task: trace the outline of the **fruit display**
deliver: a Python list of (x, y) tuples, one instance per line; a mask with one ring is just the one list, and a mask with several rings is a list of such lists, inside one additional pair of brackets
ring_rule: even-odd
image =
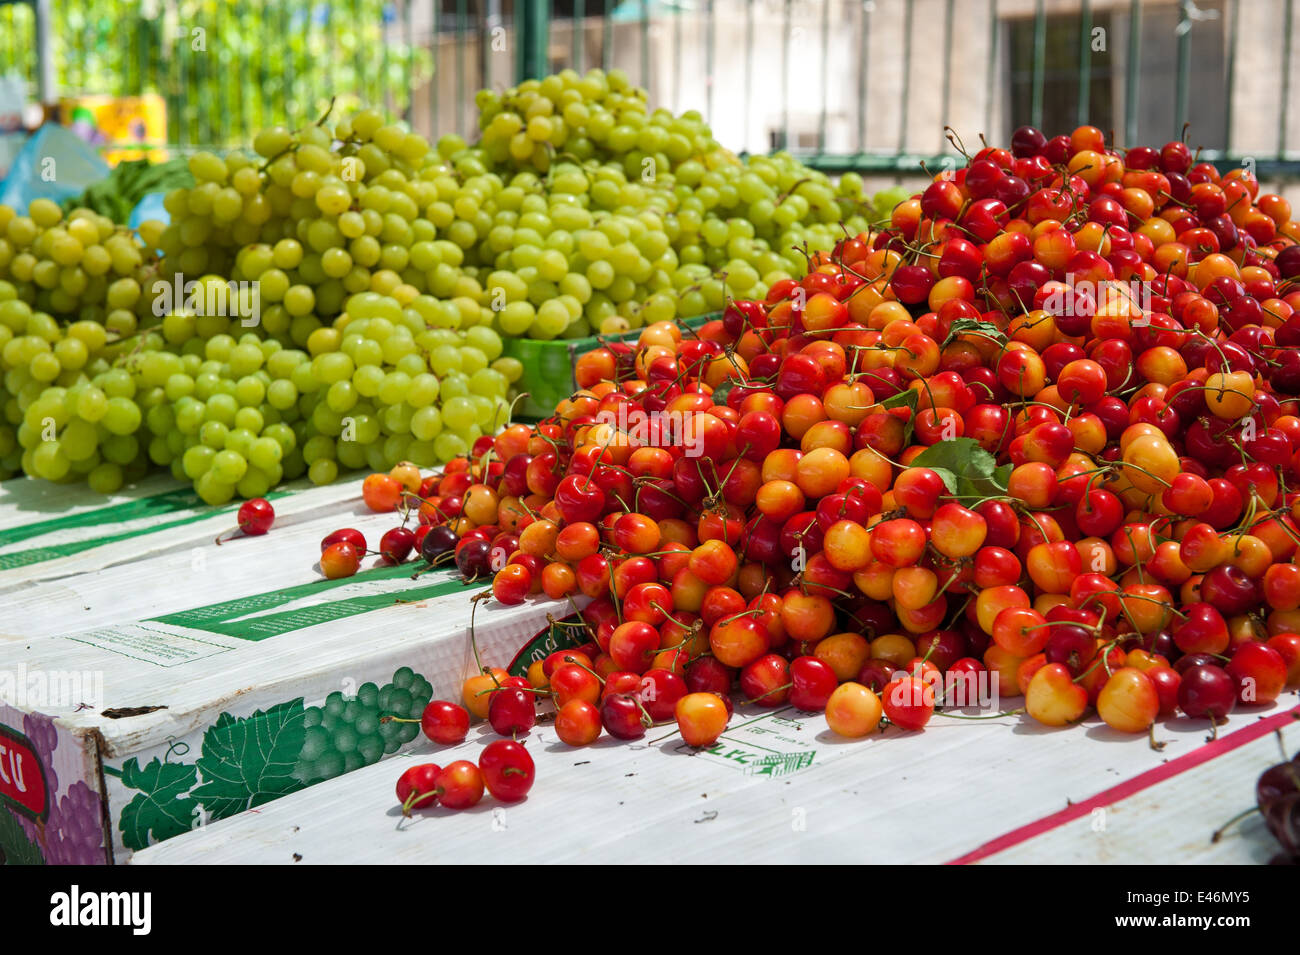
[(283, 481), (302, 476), (327, 484), (342, 470), (389, 467), (406, 459), (428, 467), (467, 453), (476, 439), (507, 424), (521, 363), (503, 354), (503, 337), (574, 338), (720, 310), (729, 297), (759, 295), (804, 269), (807, 255), (864, 226), (876, 211), (853, 174), (833, 183), (784, 154), (741, 160), (719, 147), (698, 115), (652, 111), (619, 71), (564, 72), (505, 92), (480, 94), (482, 138), (476, 146), (449, 135), (432, 148), (423, 138), (370, 109), (296, 130), (266, 129), (253, 140), (254, 155), (197, 153), (187, 160), (193, 184), (165, 195), (170, 224), (146, 221), (135, 234), (90, 209), (63, 210), (40, 199), (26, 213), (0, 206), (0, 478), (22, 472), (52, 481), (86, 480), (94, 491), (109, 494), (153, 467), (167, 467), (210, 504), (260, 496)]
[(1284, 199), (1261, 193), (1250, 175), (1196, 163), (1184, 143), (1117, 152), (1090, 126), (1054, 140), (1022, 128), (1010, 150), (988, 147), (895, 208), (887, 229), (845, 237), (800, 279), (775, 282), (763, 299), (739, 300), (694, 332), (665, 321), (579, 359), (577, 392), (537, 426), (512, 425), (429, 477), (410, 467), (366, 479), (371, 509), (402, 512), (421, 558), (491, 582), (489, 608), (542, 594), (572, 609), (577, 644), (534, 664), (525, 680), (488, 667), (466, 683), (463, 705), (504, 737), (526, 733), (544, 700), (565, 743), (641, 738), (649, 725), (673, 724), (692, 746), (716, 741), (735, 702), (824, 713), (833, 732), (857, 739), (888, 723), (911, 731), (975, 705), (972, 687), (991, 684), (1000, 710), (1057, 728), (1094, 716), (1115, 732), (1156, 735), (1156, 722), (1180, 713), (1214, 731), (1234, 710), (1268, 705), (1300, 681), (1300, 399), (1299, 230)]

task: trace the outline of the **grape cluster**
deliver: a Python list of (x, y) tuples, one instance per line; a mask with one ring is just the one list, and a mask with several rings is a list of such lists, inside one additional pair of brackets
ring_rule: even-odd
[(57, 731), (52, 718), (37, 714), (26, 714), (23, 730), (41, 762), (47, 791), (51, 794), (49, 813), (43, 824), (39, 825), (23, 816), (18, 816), (18, 822), (31, 841), (40, 847), (46, 863), (52, 865), (81, 865), (102, 864), (106, 861), (103, 845), (103, 811), (99, 796), (82, 780), (75, 781), (65, 794), (58, 798), (58, 778), (51, 758), (58, 743)]
[(88, 209), (76, 209), (65, 219), (59, 205), (48, 199), (33, 200), (25, 216), (8, 206), (0, 205), (0, 276), (15, 284), (19, 296), (42, 311), (57, 315), (76, 316), (98, 323), (121, 336), (132, 333), (136, 326), (135, 308), (142, 295), (140, 272), (146, 259), (142, 240), (128, 229)]
[[(419, 719), (432, 697), (432, 684), (409, 668), (404, 667), (395, 672), (392, 683), (379, 687), (373, 683), (363, 684), (353, 698), (345, 698), (341, 691), (330, 694), (322, 706), (308, 708), (305, 712), (305, 738), (294, 776), (307, 786), (374, 763), (415, 739), (420, 729)], [(386, 715), (415, 722), (382, 721)]]
[(530, 80), (500, 94), (485, 89), (479, 95), (481, 142), (472, 149), (454, 135), (440, 140), (437, 147), (466, 182), (440, 214), (466, 251), (468, 267), (493, 292), (504, 291), (508, 303), (497, 318), (503, 332), (545, 339), (622, 331), (660, 320), (692, 317), (723, 308), (727, 297), (762, 296), (773, 282), (802, 273), (806, 263), (800, 250), (829, 249), (842, 234), (838, 224), (860, 232), (870, 211), (859, 176), (844, 176), (838, 185), (784, 153), (741, 160), (718, 144), (698, 112), (649, 111), (645, 91), (631, 86), (622, 71), (564, 71), (541, 80)]
[(196, 154), (187, 161), (195, 183), (164, 197), (170, 223), (146, 222), (132, 235), (86, 209), (64, 216), (51, 202), (35, 201), (24, 216), (0, 206), (0, 479), (21, 471), (52, 481), (85, 480), (98, 493), (110, 493), (155, 467), (167, 467), (211, 505), (261, 494), (300, 475), (327, 484), (345, 469), (385, 470), (399, 460), (429, 467), (468, 453), (476, 439), (507, 424), (521, 362), (503, 354), (505, 337), (570, 338), (720, 310), (730, 297), (762, 296), (771, 283), (803, 271), (805, 251), (831, 248), (844, 227), (860, 232), (871, 209), (855, 175), (833, 183), (784, 154), (741, 160), (718, 145), (698, 114), (651, 110), (621, 72), (567, 71), (501, 93), (480, 93), (482, 140), (475, 146), (449, 135), (435, 145), (371, 109), (297, 130), (270, 128), (255, 136), (252, 153)]

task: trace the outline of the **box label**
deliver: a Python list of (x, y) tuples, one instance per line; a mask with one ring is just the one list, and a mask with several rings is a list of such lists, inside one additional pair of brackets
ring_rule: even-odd
[(44, 820), (48, 814), (48, 793), (44, 773), (34, 746), (31, 740), (9, 727), (0, 724), (0, 800), (32, 819)]
[(119, 655), (164, 667), (171, 667), (229, 651), (236, 647), (202, 639), (203, 634), (185, 635), (162, 629), (152, 628), (143, 623), (126, 625), (110, 629), (98, 629), (71, 635), (67, 639), (99, 648)]

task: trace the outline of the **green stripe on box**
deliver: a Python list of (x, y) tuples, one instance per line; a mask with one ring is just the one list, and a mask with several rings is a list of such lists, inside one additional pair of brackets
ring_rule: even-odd
[[(0, 532), (0, 545), (16, 542), (59, 530), (119, 523), (206, 506), (192, 490), (184, 489), (144, 498), (124, 504), (48, 520)], [(180, 518), (113, 534), (9, 553), (0, 555), (0, 572), (77, 554), (98, 547), (192, 523), (217, 515), (237, 511), (239, 504), (229, 504)], [(268, 501), (286, 497), (286, 492), (274, 492), (267, 495)]]
[(132, 501), (36, 522), (0, 531), (0, 546), (15, 543), (58, 530), (93, 526), (108, 523), (120, 523), (141, 518), (160, 515), (201, 506), (202, 502), (192, 488), (183, 488), (145, 497)]
[[(456, 577), (448, 579), (440, 575), (435, 581), (393, 591), (356, 596), (267, 615), (266, 610), (345, 585), (409, 577), (418, 566), (412, 563), (377, 568), (346, 578), (318, 581), (214, 604), (153, 618), (148, 622), (163, 623), (251, 641), (256, 641), (360, 614), (396, 603), (427, 600), (484, 585), (482, 581), (466, 582)], [(262, 614), (252, 619), (246, 619), (252, 614)]]

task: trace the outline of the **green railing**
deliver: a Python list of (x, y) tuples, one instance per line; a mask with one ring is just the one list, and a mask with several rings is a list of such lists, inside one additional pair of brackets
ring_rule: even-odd
[(1261, 177), (1300, 177), (1300, 132), (1290, 120), (1296, 0), (1029, 0), (603, 0), (38, 0), (0, 3), (0, 74), (17, 73), (37, 93), (161, 94), (168, 106), (168, 140), (178, 146), (243, 144), (261, 125), (308, 122), (334, 101), (382, 103), (423, 132), (473, 134), (474, 91), (562, 68), (619, 67), (650, 90), (655, 104), (701, 110), (727, 144), (751, 151), (785, 147), (826, 171), (903, 172), (956, 155), (941, 131), (947, 123), (970, 143), (981, 133), (1003, 142), (1015, 126), (1028, 121), (1054, 134), (1093, 121), (1123, 145), (1177, 138), (1187, 121), (1204, 157), (1225, 165), (1251, 161)]

